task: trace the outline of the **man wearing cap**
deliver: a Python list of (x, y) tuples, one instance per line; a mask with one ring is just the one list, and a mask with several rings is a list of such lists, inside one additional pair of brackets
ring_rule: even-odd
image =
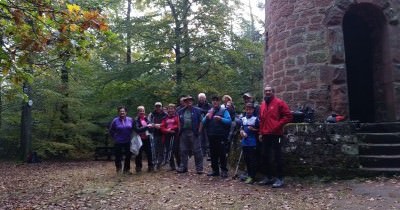
[[(281, 149), (281, 139), (283, 135), (283, 129), (284, 125), (292, 121), (292, 115), (290, 110), (287, 104), (282, 100), (274, 96), (274, 90), (270, 85), (266, 85), (264, 89), (264, 100), (261, 105), (259, 118), (260, 122), (260, 129), (259, 129), (262, 140), (263, 150), (265, 157), (265, 165), (266, 173), (267, 177), (258, 184), (272, 184), (272, 187), (277, 188), (283, 186), (283, 165)], [(274, 161), (276, 164), (277, 179), (276, 177), (275, 181), (272, 177), (272, 169), (270, 155), (273, 151), (274, 157)]]
[(188, 96), (183, 99), (185, 106), (181, 109), (178, 112), (180, 124), (180, 146), (181, 162), (180, 166), (177, 170), (178, 173), (186, 173), (188, 170), (188, 164), (189, 154), (193, 153), (195, 161), (195, 165), (197, 174), (203, 174), (203, 158), (201, 148), (201, 143), (199, 137), (199, 131), (201, 120), (201, 111), (198, 107), (194, 107), (193, 104), (194, 100), (192, 96)]
[(164, 157), (164, 143), (162, 140), (162, 133), (160, 127), (162, 121), (167, 115), (163, 110), (161, 102), (157, 102), (153, 105), (155, 106), (154, 111), (149, 114), (148, 118), (153, 125), (153, 129), (152, 130), (153, 134), (154, 148), (155, 158), (154, 156), (155, 166), (158, 171), (165, 162)]
[(203, 119), (202, 122), (207, 131), (210, 146), (211, 162), (212, 171), (206, 175), (211, 176), (217, 176), (221, 175), (222, 179), (228, 177), (227, 161), (226, 152), (225, 142), (230, 131), (231, 119), (230, 115), (227, 109), (221, 107), (220, 102), (220, 98), (217, 96), (212, 96), (212, 107)]
[(253, 115), (255, 116), (259, 116), (259, 112), (260, 106), (255, 102), (253, 97), (251, 93), (247, 92), (248, 93), (244, 93), (243, 96), (244, 104), (250, 103), (254, 104), (254, 110)]

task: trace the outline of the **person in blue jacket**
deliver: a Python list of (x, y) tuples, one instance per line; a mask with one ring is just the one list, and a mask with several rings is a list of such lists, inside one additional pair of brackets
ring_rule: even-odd
[(253, 115), (255, 109), (253, 103), (246, 103), (245, 108), (245, 116), (240, 119), (241, 126), (240, 131), (242, 151), (246, 165), (248, 177), (244, 182), (248, 184), (253, 184), (255, 180), (256, 173), (257, 167), (257, 158), (256, 145), (259, 127), (259, 121), (258, 117)]
[(201, 142), (199, 138), (199, 133), (201, 121), (201, 110), (197, 107), (193, 106), (194, 100), (192, 96), (186, 96), (183, 100), (185, 105), (178, 111), (179, 118), (180, 124), (180, 144), (181, 164), (177, 171), (179, 173), (184, 173), (188, 172), (188, 163), (189, 155), (194, 154), (195, 164), (197, 174), (203, 174), (203, 157), (201, 147)]
[[(206, 175), (211, 176), (217, 176), (221, 175), (222, 179), (228, 177), (227, 160), (225, 143), (229, 134), (231, 123), (231, 118), (228, 110), (220, 106), (221, 102), (220, 97), (216, 96), (212, 96), (212, 107), (203, 119), (202, 122), (207, 131), (209, 141), (210, 149), (211, 161), (211, 165), (212, 171)], [(221, 173), (219, 172), (221, 168)]]

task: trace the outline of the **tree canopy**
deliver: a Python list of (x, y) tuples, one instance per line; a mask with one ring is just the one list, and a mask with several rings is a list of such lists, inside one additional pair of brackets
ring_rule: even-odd
[[(18, 150), (21, 109), (21, 103), (25, 104), (28, 99), (33, 100), (32, 113), (32, 133), (33, 149), (48, 157), (71, 156), (75, 157), (93, 150), (93, 146), (107, 144), (106, 131), (108, 123), (116, 113), (115, 108), (119, 105), (126, 105), (129, 109), (129, 114), (134, 116), (137, 105), (145, 105), (150, 111), (155, 101), (167, 103), (176, 102), (178, 95), (204, 92), (208, 95), (217, 94), (230, 94), (240, 107), (241, 95), (245, 92), (252, 92), (256, 95), (260, 94), (262, 82), (262, 67), (264, 46), (261, 32), (256, 30), (252, 21), (235, 15), (239, 2), (199, 0), (113, 1), (13, 0), (0, 0), (1, 45), (0, 52), (0, 107), (0, 128), (2, 135), (0, 139), (0, 148), (16, 147), (8, 153)], [(28, 84), (32, 90), (29, 95), (22, 91), (23, 84)], [(241, 31), (235, 31), (233, 26), (238, 20)], [(11, 156), (14, 154), (0, 154), (4, 156)]]

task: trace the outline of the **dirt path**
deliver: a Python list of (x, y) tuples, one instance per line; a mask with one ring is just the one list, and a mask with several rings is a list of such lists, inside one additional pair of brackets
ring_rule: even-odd
[(178, 174), (164, 170), (153, 173), (144, 172), (128, 176), (116, 175), (112, 162), (93, 162), (57, 163), (46, 163), (23, 165), (17, 166), (11, 163), (0, 163), (0, 209), (108, 209), (297, 209), (400, 209), (400, 177), (341, 181), (323, 183), (318, 180), (286, 178), (286, 188), (274, 189), (265, 186), (247, 185), (231, 178), (223, 179), (216, 177), (211, 178), (204, 175), (197, 175), (193, 170), (186, 174)]

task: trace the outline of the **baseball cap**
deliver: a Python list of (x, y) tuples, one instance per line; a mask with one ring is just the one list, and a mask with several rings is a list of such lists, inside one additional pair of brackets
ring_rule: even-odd
[(189, 100), (194, 100), (192, 96), (190, 95), (189, 95), (185, 97), (184, 100), (184, 101)]
[(157, 102), (153, 105), (156, 106), (162, 106), (162, 103), (161, 102)]
[(245, 93), (244, 92), (243, 97), (253, 98), (252, 97), (251, 93), (247, 93), (249, 92)]

